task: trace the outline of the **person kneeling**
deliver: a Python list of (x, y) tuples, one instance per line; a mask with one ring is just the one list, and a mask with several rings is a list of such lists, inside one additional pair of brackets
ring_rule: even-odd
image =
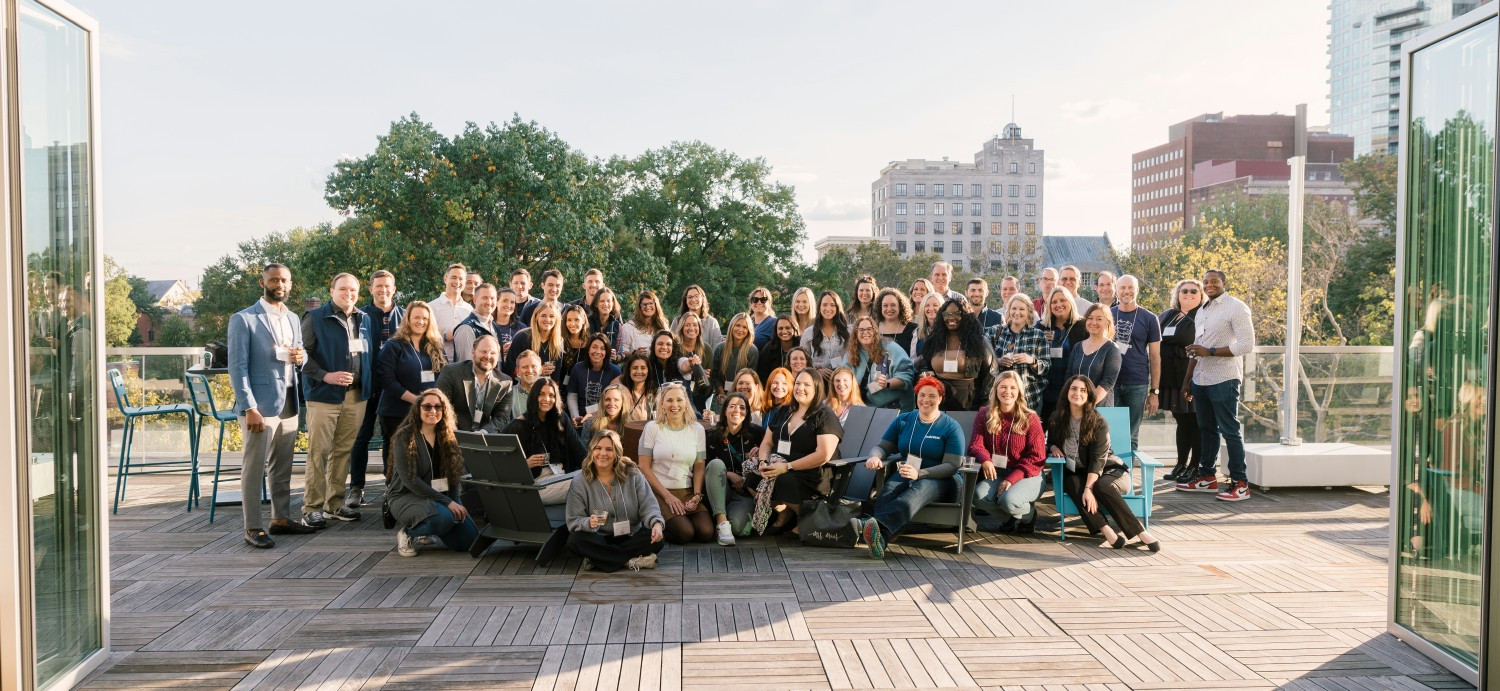
[(624, 453), (619, 434), (607, 430), (599, 433), (590, 444), (589, 457), (578, 480), (570, 484), (566, 502), (566, 524), (570, 532), (567, 543), (569, 550), (584, 559), (584, 570), (594, 569), (611, 573), (627, 567), (635, 570), (655, 568), (657, 555), (663, 547), (663, 518), (655, 497), (641, 470)]
[(965, 435), (959, 423), (940, 409), (945, 390), (942, 382), (932, 377), (924, 377), (915, 384), (917, 410), (900, 415), (890, 425), (866, 462), (868, 468), (876, 470), (894, 463), (896, 472), (890, 475), (877, 497), (871, 517), (855, 520), (872, 558), (883, 558), (886, 541), (902, 530), (923, 507), (933, 502), (952, 501), (957, 495), (962, 481), (955, 474), (961, 461), (965, 443)]
[[(446, 396), (437, 389), (428, 389), (420, 394), (391, 439), (391, 457), (395, 472), (390, 476), (388, 488), (389, 509), (400, 526), (397, 533), (397, 552), (404, 557), (417, 556), (416, 537), (434, 536), (452, 551), (467, 551), (477, 536), (477, 527), (459, 500), (460, 478), (463, 472), (463, 459), (454, 434), (455, 424), (454, 412)], [(432, 487), (435, 473), (440, 473), (447, 483), (446, 494)]]

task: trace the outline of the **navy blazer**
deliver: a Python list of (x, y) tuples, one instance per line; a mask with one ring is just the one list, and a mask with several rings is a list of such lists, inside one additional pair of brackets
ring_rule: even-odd
[[(288, 390), (297, 386), (300, 368), (296, 366), (289, 368), (275, 356), (275, 337), (270, 316), (258, 301), (232, 316), (228, 326), (229, 374), (235, 399), (234, 412), (242, 417), (252, 407), (268, 418), (279, 417), (287, 402)], [(302, 346), (300, 319), (289, 310), (285, 318), (287, 331), (294, 339), (293, 346)], [(298, 402), (294, 399), (291, 403), (295, 411)]]

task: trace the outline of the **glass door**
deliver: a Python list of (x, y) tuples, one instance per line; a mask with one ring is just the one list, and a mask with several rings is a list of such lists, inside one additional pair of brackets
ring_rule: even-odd
[(33, 579), (31, 597), (36, 685), (44, 688), (100, 650), (103, 642), (102, 484), (98, 397), (101, 355), (98, 346), (104, 315), (94, 312), (105, 278), (97, 273), (99, 265), (94, 209), (93, 79), (90, 31), (36, 0), (19, 0), (17, 7), (17, 52), (21, 257), (24, 267), (25, 357), (22, 384), (29, 428), (25, 434), (27, 486), (19, 492), (30, 504)]

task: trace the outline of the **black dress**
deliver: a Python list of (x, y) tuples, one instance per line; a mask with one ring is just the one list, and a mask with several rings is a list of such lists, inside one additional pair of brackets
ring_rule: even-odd
[[(807, 415), (801, 425), (794, 430), (788, 428), (796, 403), (774, 409), (767, 421), (766, 428), (772, 437), (771, 453), (776, 455), (783, 441), (790, 441), (790, 451), (781, 455), (790, 463), (813, 453), (817, 448), (817, 437), (823, 435), (833, 435), (841, 439), (844, 432), (836, 414), (825, 404), (819, 403)], [(801, 470), (791, 470), (777, 478), (772, 497), (776, 501), (799, 505), (802, 501), (819, 497), (818, 489), (822, 476), (823, 467)]]
[[(586, 452), (571, 424), (535, 423), (529, 419), (529, 415), (522, 415), (506, 426), (501, 433), (517, 435), (524, 453), (531, 455), (541, 453), (551, 453), (551, 462), (561, 464), (565, 473), (581, 469)], [(531, 468), (534, 477), (539, 475), (542, 468)]]
[(905, 327), (901, 332), (894, 334), (880, 334), (890, 339), (903, 349), (903, 351), (909, 354), (913, 353), (912, 347), (916, 330), (916, 326), (915, 322), (908, 322)]
[(774, 340), (766, 345), (760, 352), (757, 360), (756, 369), (761, 381), (763, 388), (771, 372), (778, 368), (790, 368), (787, 361), (788, 353), (781, 348), (779, 342)]
[(1176, 309), (1170, 309), (1160, 315), (1160, 319), (1163, 335), (1161, 343), (1161, 366), (1159, 404), (1161, 409), (1176, 413), (1195, 413), (1194, 405), (1184, 400), (1180, 394), (1190, 359), (1184, 349), (1195, 341), (1195, 329), (1194, 318), (1197, 312), (1196, 308), (1185, 314)]

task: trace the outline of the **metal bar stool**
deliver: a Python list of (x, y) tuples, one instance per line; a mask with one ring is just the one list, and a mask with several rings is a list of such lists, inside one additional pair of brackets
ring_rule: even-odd
[[(189, 391), (199, 420), (199, 431), (197, 439), (201, 442), (203, 438), (201, 426), (215, 422), (219, 424), (219, 431), (214, 472), (211, 484), (211, 496), (209, 522), (214, 523), (217, 503), (217, 492), (221, 479), (223, 443), (226, 425), (232, 422), (237, 422), (237, 416), (232, 409), (222, 410), (218, 408), (207, 376), (202, 374), (186, 373)], [(261, 479), (262, 485), (262, 496), (269, 496), (265, 490), (264, 474)], [(193, 453), (197, 457), (197, 447)]]
[[(112, 513), (117, 513), (119, 504), (124, 496), (128, 477), (133, 472), (138, 475), (180, 472), (185, 464), (190, 472), (187, 508), (190, 512), (198, 496), (197, 422), (194, 407), (187, 403), (149, 406), (135, 406), (130, 404), (123, 377), (118, 369), (112, 368), (106, 372), (118, 406), (124, 418), (121, 458), (117, 470), (117, 480)], [(183, 413), (187, 419), (190, 438), (190, 459), (184, 460), (141, 462), (131, 463), (130, 456), (137, 419), (153, 417), (166, 417)], [(154, 469), (132, 471), (132, 466)]]

